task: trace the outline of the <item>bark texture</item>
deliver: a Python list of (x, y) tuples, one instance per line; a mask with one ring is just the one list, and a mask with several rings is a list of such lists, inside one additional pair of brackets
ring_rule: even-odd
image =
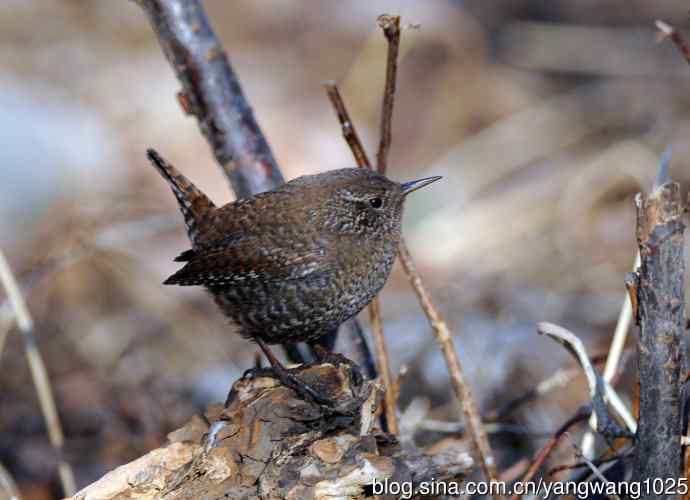
[[(682, 429), (681, 414), (681, 345), (685, 327), (684, 292), (683, 217), (685, 206), (678, 183), (668, 182), (656, 188), (648, 198), (639, 193), (637, 200), (637, 236), (641, 258), (637, 287), (639, 332), (638, 353), (640, 393), (638, 430), (636, 436), (635, 481), (682, 478), (682, 453), (680, 439)], [(676, 498), (675, 495), (657, 495), (644, 498)]]
[(217, 160), (224, 170), (238, 198), (246, 197), (276, 187), (284, 182), (269, 146), (262, 133), (223, 48), (212, 29), (200, 0), (137, 0), (146, 13), (164, 52), (183, 87), (179, 100), (184, 110), (198, 119), (201, 130), (207, 139)]

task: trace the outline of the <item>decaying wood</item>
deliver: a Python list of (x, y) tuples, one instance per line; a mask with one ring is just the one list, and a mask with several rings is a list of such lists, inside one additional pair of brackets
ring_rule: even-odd
[(454, 444), (430, 456), (419, 450), (402, 449), (392, 435), (382, 433), (374, 428), (376, 410), (381, 398), (381, 388), (377, 383), (362, 379), (348, 362), (330, 362), (299, 368), (299, 376), (340, 403), (339, 412), (334, 412), (297, 398), (292, 391), (268, 376), (246, 377), (234, 383), (228, 407), (212, 406), (207, 411), (206, 420), (194, 416), (186, 425), (169, 435), (169, 444), (113, 471), (75, 495), (72, 500), (153, 498), (174, 499), (208, 499), (231, 498), (256, 499), (342, 499), (361, 498), (370, 493), (373, 481), (391, 480), (412, 482), (461, 480), (464, 474), (472, 468), (473, 462), (463, 445)]
[[(636, 442), (634, 478), (639, 481), (681, 477), (682, 470), (681, 433), (681, 341), (685, 328), (684, 295), (683, 215), (685, 207), (678, 183), (666, 182), (655, 188), (648, 197), (639, 193), (636, 199), (637, 213), (637, 236), (641, 259), (637, 291), (638, 313), (640, 328), (638, 343), (639, 383), (639, 420)], [(675, 496), (657, 496), (653, 498), (675, 498)]]

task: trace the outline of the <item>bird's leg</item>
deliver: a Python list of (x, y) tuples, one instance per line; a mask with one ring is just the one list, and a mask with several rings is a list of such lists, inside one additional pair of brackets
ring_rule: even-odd
[(337, 339), (338, 327), (316, 340), (308, 342), (309, 345), (315, 358), (319, 362), (323, 362), (334, 350)]
[(261, 339), (257, 338), (255, 340), (269, 361), (276, 377), (282, 384), (294, 390), (296, 393), (304, 398), (309, 399), (319, 404), (327, 406), (335, 406), (335, 401), (321, 395), (314, 389), (304, 382), (282, 365), (269, 348)]

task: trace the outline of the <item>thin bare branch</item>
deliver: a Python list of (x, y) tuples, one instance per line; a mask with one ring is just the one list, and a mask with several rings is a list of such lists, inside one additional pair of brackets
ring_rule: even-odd
[(379, 149), (377, 155), (377, 169), (380, 174), (386, 174), (388, 154), (392, 141), (392, 117), (396, 87), (397, 73), (397, 62), (400, 40), (400, 17), (384, 14), (378, 17), (378, 23), (384, 34), (388, 42), (388, 49), (385, 85), (382, 106)]
[(380, 310), (380, 301), (376, 296), (369, 306), (370, 319), (375, 346), (376, 358), (378, 362), (378, 369), (382, 376), (385, 387), (385, 414), (388, 431), (397, 436), (400, 432), (398, 423), (397, 408), (396, 389), (393, 382), (389, 358), (385, 342), (385, 338), (383, 328), (383, 323)]
[(2, 250), (0, 250), (0, 281), (5, 289), (11, 306), (14, 312), (17, 326), (21, 334), (33, 382), (36, 389), (41, 409), (46, 425), (50, 441), (58, 456), (58, 471), (61, 483), (65, 496), (72, 496), (76, 491), (76, 485), (72, 468), (64, 458), (62, 452), (64, 444), (64, 435), (57, 410), (49, 377), (34, 334), (34, 323), (20, 289)]
[(213, 30), (200, 0), (136, 0), (146, 13), (164, 52), (171, 64), (183, 88), (177, 97), (185, 112), (194, 115), (216, 158), (231, 183), (237, 197), (244, 197), (276, 187), (284, 182), (278, 165), (245, 97), (238, 79), (219, 40)]
[(336, 83), (332, 81), (328, 81), (323, 83), (330, 101), (335, 110), (342, 129), (342, 133), (353, 154), (357, 163), (358, 167), (371, 168), (367, 155), (359, 138), (353, 123), (345, 106)]

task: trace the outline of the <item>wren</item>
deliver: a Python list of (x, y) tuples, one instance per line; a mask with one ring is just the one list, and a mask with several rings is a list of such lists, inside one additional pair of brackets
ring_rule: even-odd
[(312, 389), (296, 380), (275, 358), (266, 344), (290, 344), (300, 342), (312, 342), (333, 331), (368, 305), (385, 284), (394, 262), (400, 237), (404, 200), (409, 193), (437, 181), (441, 177), (430, 177), (400, 184), (366, 168), (347, 168), (299, 177), (271, 190), (218, 207), (188, 179), (150, 148), (148, 158), (170, 185), (183, 215), (192, 248), (180, 254), (175, 260), (186, 264), (163, 283), (187, 286), (204, 286), (224, 313), (237, 324), (241, 335), (255, 341), (265, 353), (280, 381), (317, 402), (325, 402)]

